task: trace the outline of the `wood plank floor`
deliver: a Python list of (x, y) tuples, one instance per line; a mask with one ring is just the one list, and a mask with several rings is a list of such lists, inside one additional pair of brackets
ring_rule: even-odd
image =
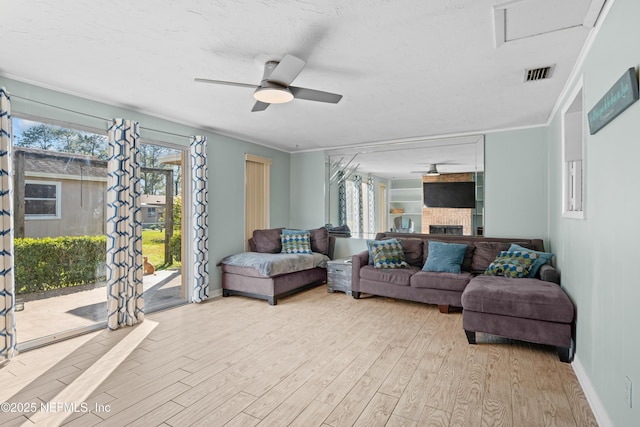
[[(325, 285), (281, 300), (276, 307), (265, 302), (241, 297), (230, 297), (180, 307), (146, 316), (158, 324), (105, 380), (97, 385), (85, 402), (90, 411), (69, 411), (62, 424), (70, 426), (189, 426), (500, 426), (596, 426), (597, 424), (570, 365), (559, 361), (553, 349), (478, 334), (479, 345), (468, 345), (461, 325), (462, 313), (439, 314), (438, 307), (375, 297), (356, 300), (341, 293), (327, 294)], [(8, 402), (47, 403), (135, 329), (126, 327), (114, 332), (102, 331), (19, 355), (0, 371), (0, 383), (19, 385)], [(31, 425), (34, 412), (0, 413), (0, 425)], [(56, 356), (61, 360), (49, 366)]]

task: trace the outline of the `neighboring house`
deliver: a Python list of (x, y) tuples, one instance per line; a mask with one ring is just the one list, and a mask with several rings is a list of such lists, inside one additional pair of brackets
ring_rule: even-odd
[(106, 202), (107, 162), (91, 156), (22, 147), (14, 147), (15, 231), (16, 237), (34, 237), (32, 238), (106, 234)]
[[(15, 236), (38, 238), (63, 236), (100, 235), (106, 233), (106, 209), (107, 163), (92, 156), (24, 147), (14, 147)], [(152, 225), (166, 228), (164, 211), (167, 197), (163, 195), (143, 195), (141, 199), (141, 219), (144, 229)], [(143, 168), (146, 170), (166, 174), (168, 179), (172, 179), (172, 170)]]

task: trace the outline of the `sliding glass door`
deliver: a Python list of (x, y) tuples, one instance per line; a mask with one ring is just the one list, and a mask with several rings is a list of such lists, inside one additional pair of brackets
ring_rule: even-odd
[[(40, 345), (87, 330), (103, 327), (107, 317), (106, 288), (106, 228), (107, 156), (108, 140), (105, 134), (13, 117), (14, 196), (16, 324), (18, 347), (22, 349)], [(183, 151), (151, 143), (142, 143), (141, 148), (142, 204), (145, 313), (185, 301), (181, 264), (182, 254), (182, 239)]]

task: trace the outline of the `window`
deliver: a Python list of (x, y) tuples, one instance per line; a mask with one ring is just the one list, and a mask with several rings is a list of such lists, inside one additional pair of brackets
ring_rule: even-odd
[(569, 99), (567, 105), (563, 110), (561, 118), (562, 122), (562, 174), (563, 179), (562, 204), (562, 216), (569, 218), (583, 219), (585, 207), (585, 168), (586, 164), (585, 159), (584, 129), (583, 94), (582, 88), (583, 84), (581, 78)]
[(34, 181), (25, 181), (25, 219), (60, 219), (60, 182)]

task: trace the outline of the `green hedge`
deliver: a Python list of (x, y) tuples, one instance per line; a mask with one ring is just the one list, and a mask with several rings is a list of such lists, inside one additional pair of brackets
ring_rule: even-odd
[(180, 262), (181, 262), (181, 230), (174, 230), (171, 238), (169, 244), (170, 250), (174, 260)]
[[(105, 271), (97, 272), (98, 267), (106, 262), (106, 236), (80, 236), (51, 238), (18, 238), (14, 239), (15, 257), (15, 288), (17, 294), (23, 294), (73, 286), (104, 280)], [(103, 277), (96, 277), (99, 273)]]

